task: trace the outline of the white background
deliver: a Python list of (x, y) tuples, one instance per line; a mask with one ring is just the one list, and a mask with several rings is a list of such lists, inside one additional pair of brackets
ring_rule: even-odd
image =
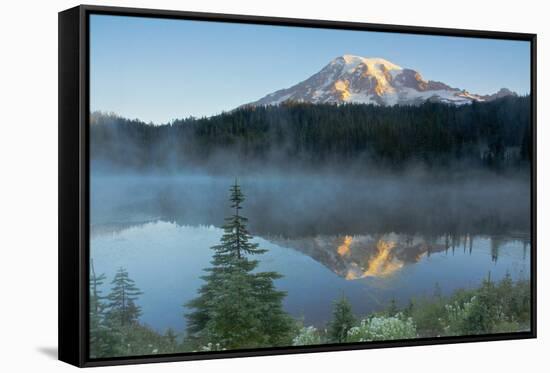
[[(67, 371), (77, 369), (56, 360), (57, 346), (57, 12), (79, 4), (74, 1), (25, 1), (7, 0), (2, 3), (0, 29), (0, 211), (0, 370), (4, 372), (34, 372)], [(336, 1), (262, 0), (112, 1), (87, 1), (96, 4), (214, 12), (397, 24), (525, 32), (538, 33), (538, 163), (538, 252), (539, 338), (535, 340), (497, 342), (314, 354), (147, 365), (106, 368), (112, 371), (144, 371), (229, 372), (296, 372), (312, 370), (326, 372), (354, 371), (359, 372), (491, 372), (548, 371), (550, 348), (548, 340), (550, 320), (548, 293), (550, 266), (547, 253), (550, 240), (550, 224), (543, 215), (550, 206), (548, 163), (550, 159), (550, 140), (546, 127), (548, 120), (548, 91), (549, 41), (548, 11), (544, 0), (498, 1), (464, 0), (456, 1), (356, 0)], [(474, 55), (464, 62), (475, 63)]]

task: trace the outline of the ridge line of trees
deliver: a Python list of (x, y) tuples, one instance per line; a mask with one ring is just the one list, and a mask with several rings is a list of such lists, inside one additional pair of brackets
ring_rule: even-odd
[(510, 96), (489, 102), (458, 106), (427, 102), (418, 106), (396, 106), (388, 107), (359, 104), (336, 105), (287, 102), (277, 106), (245, 107), (207, 118), (188, 118), (157, 126), (98, 112), (91, 114), (90, 136), (92, 161), (107, 167), (142, 170), (155, 169), (177, 169), (194, 166), (219, 168), (220, 156), (226, 167), (231, 160), (264, 166), (284, 166), (289, 159), (295, 164), (312, 166), (329, 162), (356, 161), (360, 164), (400, 170), (411, 164), (422, 164), (432, 169), (460, 165), (498, 170), (527, 166), (531, 159), (531, 139), (530, 96), (516, 97)]

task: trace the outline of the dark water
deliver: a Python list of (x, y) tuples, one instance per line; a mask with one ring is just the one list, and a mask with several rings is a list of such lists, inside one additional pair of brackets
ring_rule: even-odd
[[(411, 298), (433, 295), (436, 286), (445, 294), (459, 288), (475, 287), (490, 273), (492, 279), (501, 279), (508, 271), (514, 279), (530, 277), (530, 244), (528, 230), (509, 228), (529, 224), (522, 220), (528, 207), (522, 183), (506, 185), (492, 191), (472, 188), (477, 184), (439, 185), (422, 196), (419, 185), (410, 185), (417, 193), (387, 184), (376, 192), (370, 189), (376, 185), (361, 181), (352, 184), (359, 189), (369, 186), (371, 199), (358, 198), (348, 184), (325, 184), (320, 177), (318, 185), (310, 180), (306, 189), (301, 180), (276, 180), (262, 179), (254, 183), (245, 180), (242, 187), (250, 198), (245, 204), (255, 242), (269, 251), (260, 256), (260, 270), (274, 270), (285, 276), (276, 282), (279, 288), (288, 292), (285, 302), (286, 310), (309, 325), (323, 326), (330, 318), (333, 301), (344, 293), (350, 300), (357, 315), (386, 308), (392, 299), (405, 306)], [(92, 182), (92, 218), (91, 255), (97, 273), (104, 273), (111, 279), (119, 266), (125, 267), (143, 293), (139, 301), (143, 311), (142, 321), (161, 331), (169, 327), (182, 331), (185, 325), (183, 304), (197, 295), (203, 268), (208, 267), (212, 252), (209, 248), (218, 243), (222, 233), (219, 227), (227, 211), (226, 204), (228, 180), (208, 177), (172, 180), (144, 178), (96, 178)], [(456, 229), (420, 229), (439, 225), (424, 217), (430, 211), (440, 217), (438, 224)], [(479, 217), (498, 224), (487, 223), (484, 227), (469, 225)], [(394, 230), (381, 230), (392, 222)], [(498, 206), (497, 199), (504, 201)]]

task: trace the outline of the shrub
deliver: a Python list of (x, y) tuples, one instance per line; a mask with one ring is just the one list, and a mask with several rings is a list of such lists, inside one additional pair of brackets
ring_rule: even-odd
[(208, 343), (207, 345), (201, 346), (199, 350), (204, 352), (215, 351), (222, 351), (226, 349), (222, 347), (219, 343), (212, 344), (214, 343)]
[(304, 327), (300, 330), (298, 335), (294, 338), (292, 342), (293, 346), (314, 345), (321, 344), (321, 339), (319, 334), (316, 328), (312, 326)]
[(386, 317), (382, 316), (378, 316), (372, 317), (362, 320), (359, 326), (354, 327), (349, 330), (347, 341), (352, 342), (381, 341), (385, 340), (406, 339), (418, 337), (417, 336), (416, 326), (411, 318), (404, 319), (402, 315), (399, 313), (395, 316)]

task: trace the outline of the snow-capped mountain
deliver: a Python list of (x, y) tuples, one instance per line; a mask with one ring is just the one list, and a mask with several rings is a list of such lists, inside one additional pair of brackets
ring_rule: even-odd
[(359, 103), (383, 105), (414, 105), (429, 101), (457, 104), (471, 103), (473, 101), (488, 101), (508, 95), (517, 94), (505, 88), (492, 95), (476, 95), (461, 89), (455, 88), (438, 81), (424, 80), (419, 72), (411, 69), (401, 67), (382, 58), (368, 58), (351, 55), (345, 55), (336, 58), (317, 73), (305, 80), (289, 88), (279, 90), (247, 105), (276, 105), (286, 101), (294, 101), (316, 103)]

